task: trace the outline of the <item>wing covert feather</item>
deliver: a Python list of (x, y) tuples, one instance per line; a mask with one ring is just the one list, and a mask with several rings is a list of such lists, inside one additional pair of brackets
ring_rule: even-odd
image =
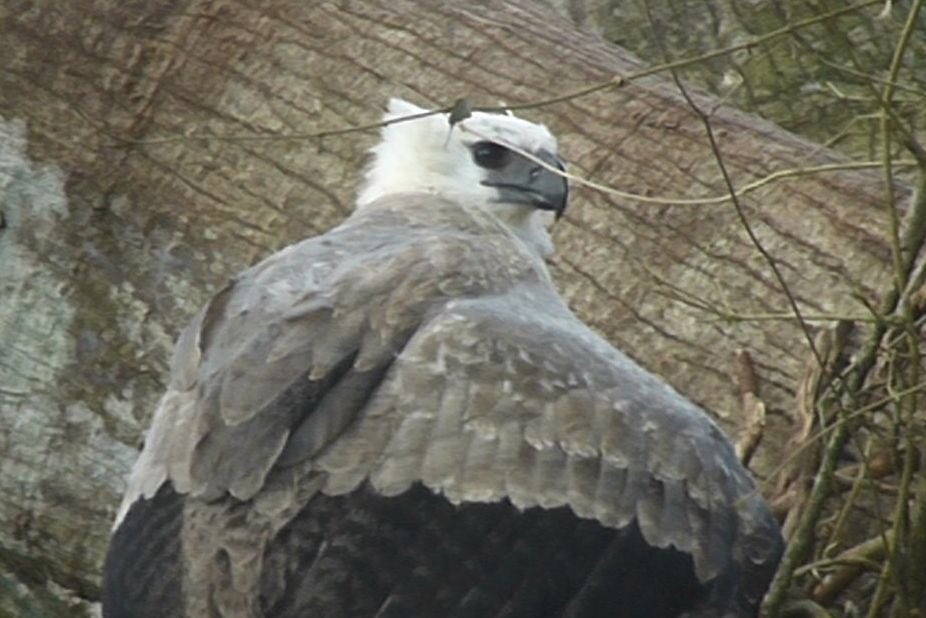
[[(505, 294), (455, 301), (421, 328), (408, 343), (386, 380), (401, 393), (389, 414), (399, 420), (415, 413), (423, 401), (437, 408), (436, 431), (421, 431), (419, 446), (407, 441), (404, 448), (425, 453), (416, 476), (404, 467), (401, 479), (390, 477), (390, 452), (371, 456), (373, 486), (389, 487), (390, 494), (418, 479), (455, 502), (495, 500), (499, 495), (498, 478), (505, 478), (504, 494), (521, 508), (571, 506), (577, 514), (619, 528), (636, 518), (647, 541), (658, 547), (672, 546), (692, 554), (699, 579), (707, 581), (745, 561), (744, 551), (751, 553), (747, 564), (776, 562), (780, 543), (774, 521), (721, 431), (703, 412), (607, 344), (575, 318), (548, 286), (537, 283), (513, 288)], [(464, 384), (465, 395), (456, 392), (447, 406), (445, 392), (461, 389)], [(441, 473), (434, 473), (434, 459), (441, 460)], [(362, 423), (355, 426), (357, 435), (364, 434)], [(438, 444), (449, 448), (435, 453)]]
[(211, 499), (227, 492), (242, 500), (258, 499), (273, 487), (277, 512), (287, 511), (284, 487), (305, 485), (333, 496), (350, 492), (366, 480), (383, 495), (397, 495), (419, 481), (454, 502), (509, 500), (519, 508), (570, 506), (576, 514), (619, 529), (636, 518), (647, 542), (659, 547), (673, 546), (692, 555), (699, 580), (707, 581), (739, 567), (760, 571), (776, 563), (781, 544), (774, 521), (720, 430), (704, 413), (593, 333), (570, 312), (553, 288), (543, 264), (493, 219), (428, 195), (428, 207), (404, 204), (356, 214), (342, 227), (284, 250), (242, 274), (201, 311), (177, 342), (170, 387), (157, 412), (144, 453), (134, 469), (123, 509), (140, 494), (151, 496), (168, 477), (178, 490)]
[(338, 229), (288, 247), (239, 275), (206, 304), (180, 336), (171, 363), (171, 382), (155, 414), (144, 450), (131, 474), (121, 513), (140, 495), (151, 497), (166, 479), (173, 480), (176, 491), (213, 499), (227, 492), (244, 501), (256, 496), (276, 466), (290, 466), (322, 454), (364, 409), (368, 415), (377, 391), (402, 348), (424, 320), (455, 296), (495, 293), (519, 277), (546, 277), (504, 226), (483, 212), (425, 194), (387, 197), (378, 208), (357, 212)]

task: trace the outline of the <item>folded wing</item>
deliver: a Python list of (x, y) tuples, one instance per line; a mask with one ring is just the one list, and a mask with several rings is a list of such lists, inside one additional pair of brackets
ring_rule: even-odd
[[(122, 514), (139, 496), (152, 497), (164, 482), (206, 504), (232, 497), (276, 513), (276, 530), (317, 491), (334, 496), (350, 493), (367, 481), (382, 496), (395, 496), (420, 483), (454, 503), (509, 501), (519, 508), (568, 506), (577, 515), (617, 529), (636, 521), (646, 542), (658, 548), (672, 547), (691, 555), (699, 581), (724, 581), (725, 592), (753, 604), (768, 583), (780, 552), (780, 537), (770, 513), (720, 430), (704, 413), (589, 330), (568, 309), (556, 293), (543, 264), (499, 224), (479, 210), (429, 196), (394, 196), (326, 235), (292, 246), (242, 274), (209, 303), (182, 335), (172, 363), (172, 381), (158, 411), (143, 454), (132, 475)], [(249, 555), (260, 556), (260, 542)]]

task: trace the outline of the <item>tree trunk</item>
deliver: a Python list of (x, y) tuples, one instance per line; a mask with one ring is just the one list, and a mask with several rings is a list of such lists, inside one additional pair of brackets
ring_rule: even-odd
[[(210, 294), (241, 269), (279, 248), (332, 227), (350, 212), (356, 182), (375, 133), (357, 132), (318, 139), (204, 141), (183, 135), (290, 135), (377, 121), (389, 95), (429, 106), (445, 105), (464, 95), (476, 104), (525, 103), (554, 96), (642, 68), (637, 59), (591, 34), (578, 32), (552, 10), (526, 0), (459, 3), (385, 0), (350, 2), (195, 0), (57, 2), (7, 0), (0, 17), (0, 203), (6, 227), (0, 231), (0, 552), (0, 615), (81, 615), (98, 597), (98, 574), (114, 509), (163, 383), (173, 337)], [(772, 412), (791, 409), (809, 346), (794, 320), (727, 322), (674, 300), (679, 294), (741, 314), (788, 313), (788, 301), (767, 263), (751, 243), (730, 203), (695, 206), (645, 204), (575, 187), (568, 215), (556, 227), (555, 275), (574, 310), (609, 340), (715, 414), (732, 433), (740, 429), (740, 399), (732, 363), (735, 350), (748, 350), (756, 366), (763, 400)], [(874, 173), (845, 171), (772, 182), (743, 198), (746, 215), (806, 314), (864, 314), (853, 293), (877, 298), (891, 275), (880, 179)], [(702, 126), (666, 76), (659, 76), (524, 113), (557, 133), (572, 172), (625, 191), (663, 197), (713, 196), (726, 192)], [(837, 155), (753, 117), (720, 106), (711, 119), (734, 184), (742, 185), (780, 169), (839, 162)], [(777, 461), (786, 421), (774, 420), (757, 458), (760, 471)], [(711, 110), (718, 103), (698, 94), (697, 103)]]
[[(682, 68), (682, 76), (723, 98), (727, 104), (755, 113), (799, 134), (864, 159), (880, 149), (880, 133), (875, 100), (884, 83), (878, 77), (890, 65), (910, 4), (908, 0), (890, 3), (880, 2), (863, 10), (849, 12), (837, 20), (827, 20), (789, 32), (769, 41)], [(751, 39), (771, 31), (787, 28), (801, 20), (864, 2), (839, 0), (645, 0), (537, 0), (553, 7), (578, 27), (589, 29), (645, 59), (662, 59), (662, 45), (676, 58), (694, 57)], [(922, 132), (926, 125), (923, 103), (926, 79), (923, 63), (926, 58), (926, 11), (921, 13), (902, 62), (903, 71), (897, 79), (904, 94), (895, 97), (895, 111), (913, 130)], [(655, 15), (652, 23), (647, 13)]]

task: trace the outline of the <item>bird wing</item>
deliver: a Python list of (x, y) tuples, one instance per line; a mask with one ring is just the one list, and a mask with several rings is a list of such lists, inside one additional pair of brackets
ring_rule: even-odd
[(570, 506), (577, 515), (620, 529), (636, 518), (645, 540), (655, 547), (674, 547), (692, 555), (699, 580), (708, 581), (732, 568), (758, 572), (757, 590), (763, 591), (781, 550), (778, 529), (747, 471), (741, 466), (725, 436), (705, 413), (601, 339), (572, 314), (547, 284), (531, 280), (499, 294), (453, 301), (412, 336), (363, 416), (315, 462), (328, 475), (322, 491), (336, 495), (351, 490), (367, 477), (382, 495), (397, 495), (419, 481), (455, 503), (509, 499), (519, 508)]
[(479, 210), (430, 196), (393, 196), (325, 235), (290, 247), (246, 272), (214, 297), (180, 337), (172, 364), (172, 379), (133, 474), (123, 510), (140, 494), (150, 497), (167, 478), (178, 491), (211, 500), (228, 493), (240, 500), (259, 499), (311, 477), (313, 487), (333, 496), (350, 492), (367, 479), (381, 495), (397, 495), (418, 481), (454, 502), (511, 500), (518, 508), (570, 506), (576, 514), (619, 529), (636, 518), (646, 541), (657, 547), (671, 546), (690, 554), (701, 582), (735, 570), (758, 571), (755, 585), (761, 594), (781, 549), (777, 528), (750, 478), (717, 426), (700, 410), (593, 333), (572, 314), (557, 295), (542, 264), (507, 229)]
[(141, 456), (134, 466), (116, 525), (138, 496), (152, 497), (167, 479), (177, 491), (211, 499), (227, 493), (244, 501), (253, 497), (264, 485), (275, 464), (294, 464), (307, 460), (335, 440), (365, 406), (410, 337), (440, 305), (455, 297), (499, 292), (513, 278), (544, 275), (504, 225), (475, 207), (467, 208), (432, 195), (412, 194), (383, 198), (374, 206), (356, 213), (342, 225), (324, 235), (290, 246), (240, 274), (212, 298), (180, 335), (172, 358), (170, 383), (154, 415)]

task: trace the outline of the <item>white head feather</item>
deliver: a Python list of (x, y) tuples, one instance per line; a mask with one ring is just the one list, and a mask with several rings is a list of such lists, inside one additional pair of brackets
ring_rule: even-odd
[[(545, 151), (556, 154), (558, 143), (546, 127), (509, 115), (473, 112), (471, 116), (459, 122), (452, 131), (446, 114), (438, 114), (388, 125), (382, 129), (381, 140), (371, 151), (372, 159), (357, 201), (357, 208), (364, 208), (384, 196), (399, 193), (432, 193), (463, 202), (487, 205), (487, 209), (509, 225), (515, 233), (547, 255), (553, 251), (547, 228), (553, 217), (552, 213), (520, 204), (497, 203), (497, 190), (481, 184), (486, 172), (474, 163), (470, 147), (476, 142), (488, 140), (517, 147), (528, 152)], [(428, 111), (403, 100), (394, 98), (390, 100), (384, 121)]]

